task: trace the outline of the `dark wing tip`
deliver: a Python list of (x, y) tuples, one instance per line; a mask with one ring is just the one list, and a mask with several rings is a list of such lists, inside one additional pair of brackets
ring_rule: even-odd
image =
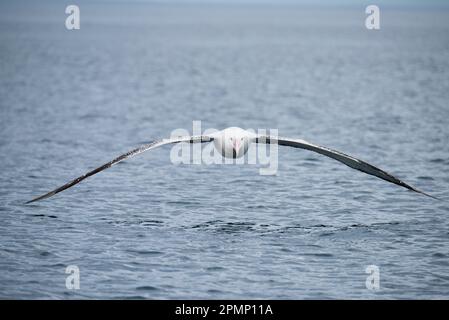
[[(391, 175), (385, 172), (382, 173), (384, 173), (391, 178), (397, 180), (395, 181), (389, 181), (398, 185), (406, 188), (411, 191), (421, 194), (434, 199), (440, 201), (443, 200), (436, 197), (418, 189), (406, 183), (399, 179), (398, 179)], [(390, 180), (386, 180), (388, 181)]]
[(414, 188), (413, 188), (411, 189), (410, 190), (421, 194), (436, 200), (441, 201), (443, 200), (427, 193)]
[(33, 199), (26, 202), (23, 204), (28, 204), (41, 200), (48, 198), (54, 195), (60, 191), (56, 192), (54, 191), (56, 190), (49, 192), (43, 195), (33, 198)]

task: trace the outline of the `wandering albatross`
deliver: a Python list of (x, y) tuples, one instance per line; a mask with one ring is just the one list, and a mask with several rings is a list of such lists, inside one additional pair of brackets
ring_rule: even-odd
[(43, 195), (37, 197), (25, 203), (30, 203), (48, 198), (77, 184), (85, 179), (110, 167), (124, 160), (146, 151), (151, 150), (166, 145), (184, 142), (187, 143), (196, 143), (213, 142), (215, 147), (221, 154), (224, 158), (239, 158), (245, 155), (252, 143), (279, 144), (277, 145), (304, 149), (318, 153), (334, 159), (352, 168), (387, 181), (432, 198), (437, 199), (437, 198), (417, 189), (386, 172), (366, 162), (338, 151), (310, 143), (300, 139), (296, 139), (266, 135), (258, 135), (252, 132), (236, 127), (231, 127), (209, 135), (178, 137), (174, 138), (157, 140), (141, 146), (128, 152), (93, 170)]

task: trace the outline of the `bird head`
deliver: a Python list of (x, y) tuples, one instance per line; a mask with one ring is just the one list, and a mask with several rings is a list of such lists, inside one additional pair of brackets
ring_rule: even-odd
[(245, 155), (248, 150), (249, 145), (251, 141), (251, 137), (249, 132), (240, 128), (236, 127), (232, 127), (221, 131), (221, 133), (218, 138), (214, 140), (216, 148), (220, 151), (223, 156), (229, 158), (239, 158)]

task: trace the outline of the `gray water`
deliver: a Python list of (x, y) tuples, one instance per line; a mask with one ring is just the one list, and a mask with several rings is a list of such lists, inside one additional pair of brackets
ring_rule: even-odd
[[(64, 299), (69, 298), (272, 298), (276, 299), (329, 298), (449, 298), (449, 40), (449, 10), (434, 8), (382, 8), (380, 31), (368, 31), (364, 26), (364, 6), (345, 7), (280, 5), (170, 5), (139, 3), (80, 2), (81, 30), (65, 30), (65, 1), (0, 2), (0, 298)], [(279, 154), (278, 176), (259, 176), (260, 165), (172, 165), (168, 147), (145, 153), (105, 171), (49, 199), (29, 205), (23, 203), (66, 182), (140, 144), (169, 135), (176, 127), (191, 130), (193, 120), (202, 120), (203, 129), (236, 126), (247, 128), (277, 128), (280, 135), (306, 139), (359, 157), (442, 199), (437, 201), (351, 169), (331, 159), (304, 150), (281, 148)], [(80, 269), (80, 290), (67, 290), (65, 269), (72, 264)], [(378, 265), (380, 272), (380, 290), (368, 290), (365, 284), (368, 265)]]

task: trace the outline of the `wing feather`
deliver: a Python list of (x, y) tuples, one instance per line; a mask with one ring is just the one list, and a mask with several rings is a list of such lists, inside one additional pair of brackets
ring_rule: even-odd
[(183, 137), (172, 139), (167, 139), (157, 140), (143, 145), (137, 148), (125, 153), (95, 169), (94, 169), (79, 177), (43, 195), (37, 197), (31, 200), (26, 202), (26, 204), (45, 199), (50, 197), (75, 185), (79, 183), (85, 179), (102, 171), (109, 168), (118, 163), (141, 153), (164, 145), (182, 142), (188, 142), (192, 143), (199, 142), (207, 142), (212, 140), (212, 137), (202, 136), (195, 136), (191, 137)]
[(385, 171), (366, 162), (338, 151), (325, 147), (313, 144), (300, 139), (294, 139), (279, 137), (259, 136), (255, 142), (262, 143), (276, 143), (280, 145), (304, 149), (318, 153), (334, 159), (352, 168), (387, 181), (432, 198), (437, 199), (437, 198), (415, 188), (390, 174)]

